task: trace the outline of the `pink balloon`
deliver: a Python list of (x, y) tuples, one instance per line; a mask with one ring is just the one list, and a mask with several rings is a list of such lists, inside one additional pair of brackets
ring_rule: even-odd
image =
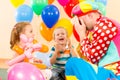
[(58, 0), (59, 4), (63, 6), (64, 6), (71, 0)]
[(8, 72), (8, 78), (7, 76), (8, 79), (6, 80), (45, 80), (45, 79), (39, 69), (36, 68), (36, 67), (29, 63), (21, 62), (22, 63), (18, 63), (11, 67), (11, 68)]

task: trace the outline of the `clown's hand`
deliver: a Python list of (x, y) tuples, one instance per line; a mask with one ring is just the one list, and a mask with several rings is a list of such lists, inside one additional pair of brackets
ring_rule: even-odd
[(30, 48), (26, 50), (25, 49), (24, 53), (27, 58), (31, 59), (32, 57), (32, 53), (33, 49), (31, 48)]
[(84, 19), (78, 18), (76, 15), (73, 19), (73, 22), (72, 22), (75, 28), (75, 29), (78, 33), (78, 34), (82, 32), (83, 33), (87, 32), (86, 31), (86, 26), (83, 20)]
[(74, 27), (80, 38), (80, 42), (86, 37), (86, 33), (87, 31), (86, 30), (86, 26), (82, 18), (78, 18), (76, 15), (73, 19), (73, 23)]

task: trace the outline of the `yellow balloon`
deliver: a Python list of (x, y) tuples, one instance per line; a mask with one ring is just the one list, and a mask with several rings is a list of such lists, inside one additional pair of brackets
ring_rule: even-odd
[(56, 28), (57, 27), (62, 27), (66, 29), (68, 33), (68, 37), (70, 37), (73, 31), (73, 26), (69, 19), (65, 18), (62, 18), (59, 20), (58, 21), (55, 25), (54, 27)]
[(15, 8), (16, 6), (16, 8), (24, 3), (25, 0), (10, 0), (10, 1)]
[[(85, 1), (87, 0), (79, 0), (79, 2)], [(96, 0), (89, 0), (94, 2)]]
[(79, 0), (79, 2), (86, 1), (84, 0)]

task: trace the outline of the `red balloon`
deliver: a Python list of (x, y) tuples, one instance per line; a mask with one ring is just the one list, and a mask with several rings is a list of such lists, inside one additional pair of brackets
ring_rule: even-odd
[(75, 38), (78, 42), (80, 42), (80, 38), (74, 27), (73, 28), (73, 34)]
[(71, 0), (63, 7), (64, 9), (64, 10), (69, 17), (72, 18), (73, 16), (71, 14), (72, 9), (75, 5), (79, 3), (79, 0)]

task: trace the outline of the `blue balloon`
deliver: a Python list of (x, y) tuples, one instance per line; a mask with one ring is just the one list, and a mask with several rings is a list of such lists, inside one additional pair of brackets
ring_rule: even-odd
[(42, 11), (42, 12), (41, 16), (43, 21), (46, 25), (48, 28), (52, 28), (54, 24), (58, 21), (59, 17), (59, 13), (60, 13), (57, 7), (53, 5), (49, 5), (45, 7)]
[(33, 17), (33, 12), (32, 8), (25, 4), (21, 5), (21, 6), (17, 8), (16, 14), (15, 18), (16, 16), (16, 21), (19, 22), (31, 22)]
[(47, 66), (51, 66), (50, 61), (50, 55), (51, 54), (47, 53), (36, 52), (32, 55), (35, 57), (41, 60), (42, 60), (43, 64), (45, 64)]

